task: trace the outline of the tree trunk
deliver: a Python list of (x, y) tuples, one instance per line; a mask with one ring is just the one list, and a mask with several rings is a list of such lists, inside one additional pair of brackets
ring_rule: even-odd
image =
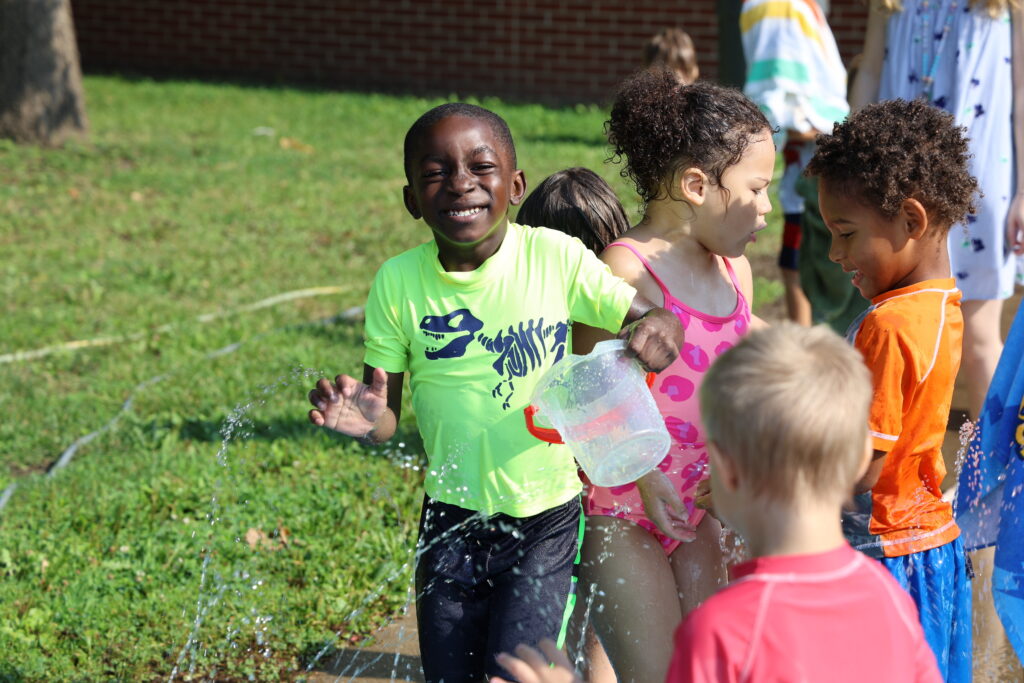
[(53, 146), (60, 145), (69, 138), (83, 136), (88, 125), (85, 111), (78, 52), (74, 33), (69, 0), (0, 0), (0, 137), (22, 142)]

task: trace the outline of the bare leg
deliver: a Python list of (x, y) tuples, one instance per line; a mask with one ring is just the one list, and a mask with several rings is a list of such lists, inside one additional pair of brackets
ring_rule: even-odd
[(799, 271), (786, 268), (780, 268), (784, 289), (784, 293), (788, 320), (801, 325), (810, 326), (812, 321), (812, 314), (810, 301), (801, 289)]
[(592, 683), (617, 683), (615, 672), (601, 643), (597, 636), (593, 623), (594, 615), (594, 593), (582, 576), (577, 589), (577, 602), (569, 626), (566, 645), (570, 659), (576, 666), (585, 681)]
[(585, 632), (585, 665), (582, 673), (585, 680), (591, 683), (617, 683), (617, 677), (607, 654), (598, 638), (594, 625), (587, 625)]
[(642, 528), (627, 521), (612, 517), (592, 516), (588, 520), (584, 543), (581, 581), (597, 585), (592, 613), (594, 625), (621, 683), (647, 683), (664, 680), (672, 654), (674, 629), (681, 620), (676, 583), (669, 561), (657, 540)]
[(680, 545), (671, 555), (670, 560), (678, 592), (681, 613), (684, 617), (727, 582), (726, 562), (722, 548), (721, 538), (722, 528), (718, 520), (710, 515), (705, 515), (698, 526), (696, 540)]
[(992, 578), (994, 566), (994, 546), (971, 553), (971, 558), (976, 574), (972, 582), (973, 648), (973, 677), (975, 681), (998, 681), (1007, 683), (1024, 681), (1024, 672), (1008, 640), (994, 605), (992, 591)]
[(972, 418), (976, 419), (980, 414), (989, 385), (1003, 348), (1000, 325), (1003, 302), (999, 300), (974, 300), (961, 302), (964, 319), (964, 333), (961, 371), (968, 393), (968, 409)]

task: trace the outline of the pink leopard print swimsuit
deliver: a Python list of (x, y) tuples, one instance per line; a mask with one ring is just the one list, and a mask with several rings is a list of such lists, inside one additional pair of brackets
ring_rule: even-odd
[[(661, 289), (664, 299), (664, 306), (678, 317), (684, 330), (685, 338), (679, 357), (656, 378), (652, 391), (672, 440), (669, 452), (659, 466), (676, 487), (688, 512), (691, 525), (696, 527), (706, 512), (694, 506), (694, 494), (697, 484), (707, 477), (707, 455), (703, 427), (699, 417), (698, 392), (703, 376), (714, 359), (731, 347), (748, 331), (751, 315), (749, 305), (741, 291), (731, 264), (725, 259), (726, 268), (737, 295), (736, 305), (732, 313), (723, 317), (709, 315), (688, 307), (672, 295), (644, 257), (631, 245), (619, 241), (608, 245), (627, 248), (638, 258)], [(594, 486), (587, 482), (583, 508), (587, 515), (612, 516), (631, 521), (651, 533), (669, 556), (681, 543), (663, 535), (645, 515), (639, 492), (634, 484), (607, 488)]]

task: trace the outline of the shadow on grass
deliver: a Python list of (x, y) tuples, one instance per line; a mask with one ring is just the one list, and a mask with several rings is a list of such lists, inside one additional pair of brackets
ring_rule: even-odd
[[(243, 429), (239, 430), (233, 439), (240, 439), (264, 441), (295, 440), (317, 438), (326, 433), (302, 418), (277, 418), (277, 419), (249, 421)], [(210, 420), (196, 419), (186, 419), (177, 428), (166, 421), (151, 422), (150, 426), (155, 429), (178, 429), (183, 440), (206, 442), (220, 442), (223, 438), (221, 431), (224, 424), (224, 418)], [(404, 443), (403, 450), (407, 452), (423, 452), (422, 440), (417, 429), (413, 426), (401, 425), (389, 443), (393, 444)], [(344, 435), (329, 434), (328, 437), (334, 439), (348, 439)], [(378, 447), (367, 446), (366, 449), (372, 451), (386, 448), (386, 444)]]
[(4, 667), (0, 669), (0, 683), (21, 683), (25, 680), (24, 676), (17, 671)]
[[(280, 418), (269, 420), (257, 420), (247, 421), (244, 427), (236, 431), (235, 439), (270, 441), (310, 438), (317, 428), (306, 420), (299, 418)], [(178, 429), (183, 440), (206, 442), (220, 442), (223, 438), (221, 431), (225, 419), (208, 420), (198, 419), (188, 419), (183, 421)], [(170, 426), (166, 422), (159, 426), (166, 428)]]

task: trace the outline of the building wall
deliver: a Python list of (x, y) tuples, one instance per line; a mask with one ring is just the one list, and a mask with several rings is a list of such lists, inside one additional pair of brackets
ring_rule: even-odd
[[(140, 0), (71, 0), (83, 67), (87, 70), (127, 70), (158, 75), (182, 75), (306, 83), (338, 88), (424, 94), (495, 95), (515, 99), (566, 103), (607, 101), (616, 83), (641, 63), (642, 46), (652, 34), (664, 27), (677, 25), (689, 32), (697, 45), (702, 76), (718, 77), (719, 52), (717, 3), (713, 0), (516, 0)], [(845, 59), (859, 50), (866, 14), (862, 0), (832, 0), (832, 24)]]

